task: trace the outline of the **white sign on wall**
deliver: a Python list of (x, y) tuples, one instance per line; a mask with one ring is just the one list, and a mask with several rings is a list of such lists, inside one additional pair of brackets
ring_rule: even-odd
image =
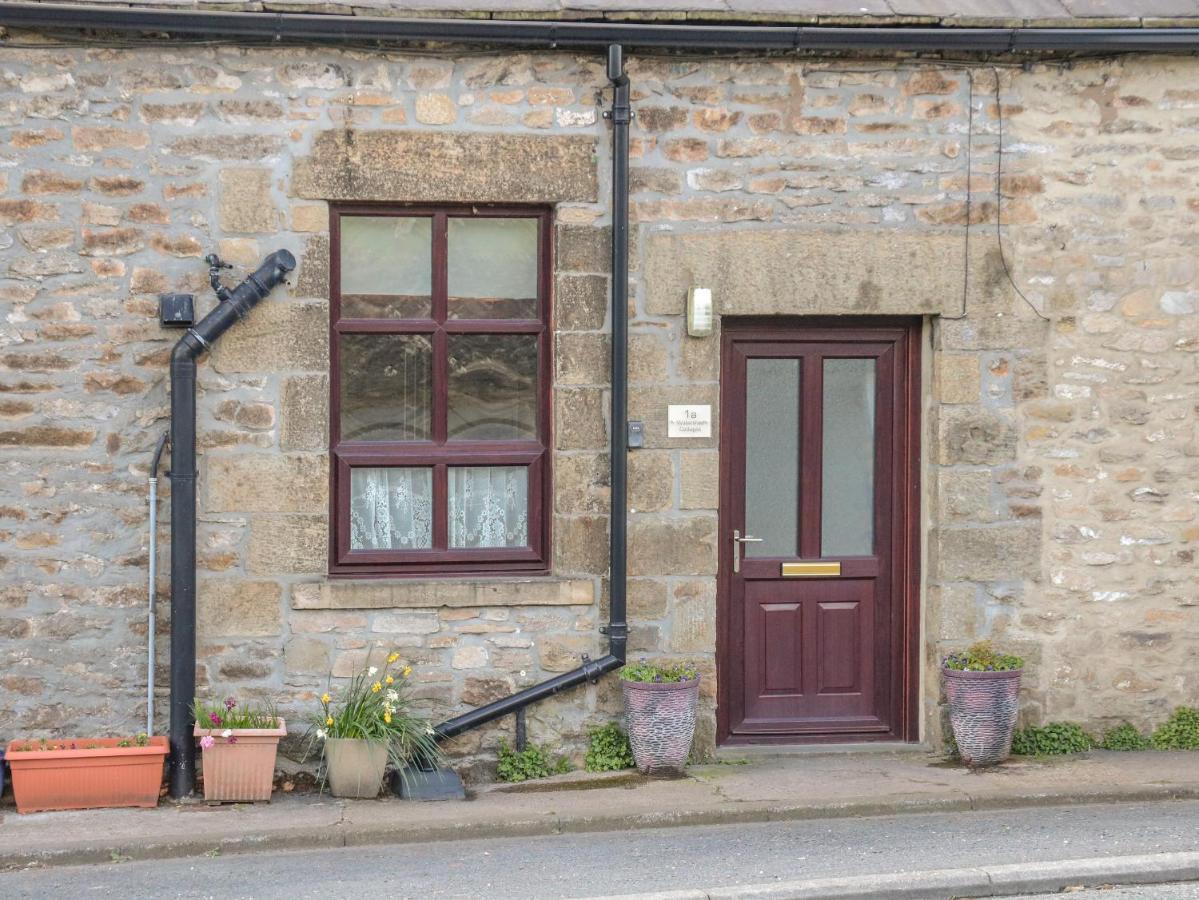
[(711, 436), (711, 405), (668, 405), (668, 438), (707, 438)]

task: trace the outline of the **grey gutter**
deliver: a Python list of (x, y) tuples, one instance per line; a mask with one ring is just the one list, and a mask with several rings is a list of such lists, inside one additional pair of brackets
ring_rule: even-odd
[(851, 27), (646, 23), (481, 19), (442, 19), (158, 9), (86, 5), (2, 2), (0, 6), (0, 25), (22, 28), (44, 28), (130, 32), (216, 38), (328, 42), (440, 42), (565, 49), (602, 50), (615, 43), (630, 48), (719, 51), (882, 50), (1010, 53), (1064, 51), (1115, 52), (1193, 52), (1199, 49), (1199, 28), (998, 28), (873, 26)]

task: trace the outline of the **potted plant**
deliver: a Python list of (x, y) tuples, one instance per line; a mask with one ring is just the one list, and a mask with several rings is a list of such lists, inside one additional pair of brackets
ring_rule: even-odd
[(168, 750), (167, 738), (140, 734), (133, 738), (110, 738), (14, 740), (8, 744), (5, 756), (12, 772), (14, 795), (19, 813), (108, 807), (156, 807), (163, 776), (163, 763)]
[(209, 802), (250, 802), (271, 799), (278, 743), (287, 734), (284, 720), (271, 708), (258, 709), (252, 706), (239, 706), (234, 698), (230, 697), (220, 704), (205, 704), (197, 698), (193, 703), (194, 735), (201, 739), (204, 797)]
[(373, 798), (379, 793), (388, 761), (398, 772), (414, 761), (437, 763), (442, 759), (435, 731), (427, 721), (412, 711), (409, 696), (411, 667), (399, 663), (399, 653), (392, 652), (381, 667), (370, 666), (355, 675), (339, 698), (333, 698), (334, 687), (330, 687), (320, 698), (321, 713), (314, 721), (315, 737), (322, 741), (328, 783), (333, 796), (351, 798)]
[(1020, 657), (995, 651), (989, 641), (981, 641), (961, 652), (948, 654), (943, 660), (942, 675), (954, 738), (962, 760), (970, 767), (994, 765), (1006, 759), (1010, 753), (1013, 732), (1017, 716), (1020, 680), (1024, 663)]
[(643, 657), (638, 663), (624, 666), (619, 672), (622, 683), (628, 736), (637, 768), (644, 773), (664, 773), (681, 771), (686, 764), (694, 734), (698, 699), (699, 675), (695, 667), (685, 663), (669, 665), (649, 664)]

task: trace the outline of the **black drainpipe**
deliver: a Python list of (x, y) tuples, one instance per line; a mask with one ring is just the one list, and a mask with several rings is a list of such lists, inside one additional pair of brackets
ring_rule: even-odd
[(177, 799), (193, 793), (195, 777), (195, 751), (192, 730), (191, 707), (195, 693), (196, 532), (196, 361), (224, 332), (242, 318), (295, 268), (296, 260), (289, 251), (279, 250), (265, 258), (260, 268), (242, 282), (176, 344), (171, 357), (171, 532), (170, 754), (170, 796)]
[(535, 702), (588, 681), (595, 683), (601, 675), (622, 667), (626, 658), (628, 627), (626, 619), (627, 451), (628, 219), (629, 124), (632, 116), (628, 75), (624, 71), (622, 46), (616, 44), (609, 46), (607, 75), (613, 87), (612, 124), (612, 202), (611, 295), (612, 319), (611, 378), (611, 450), (609, 623), (600, 630), (608, 635), (609, 653), (594, 661), (585, 656), (580, 667), (443, 722), (435, 728), (441, 737), (451, 737), (510, 713), (514, 713)]

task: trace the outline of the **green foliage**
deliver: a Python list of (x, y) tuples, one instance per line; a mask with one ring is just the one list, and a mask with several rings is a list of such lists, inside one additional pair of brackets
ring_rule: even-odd
[(696, 669), (692, 664), (683, 663), (664, 665), (648, 662), (643, 656), (637, 663), (625, 665), (619, 672), (619, 676), (622, 680), (641, 683), (675, 683), (694, 680), (699, 677)]
[(266, 704), (260, 708), (250, 705), (239, 705), (232, 696), (219, 703), (206, 703), (197, 698), (192, 701), (192, 720), (202, 728), (209, 729), (277, 729), (277, 712), (273, 704)]
[(1022, 669), (1024, 665), (1023, 659), (1017, 656), (996, 651), (988, 640), (983, 640), (972, 645), (964, 651), (947, 655), (943, 661), (943, 666), (948, 669), (959, 671), (1008, 671)]
[(560, 757), (551, 764), (548, 757), (540, 747), (531, 743), (523, 752), (511, 749), (502, 738), (499, 744), (497, 774), (501, 781), (510, 782), (521, 782), (569, 772), (572, 768), (568, 759)]
[(634, 767), (634, 760), (627, 735), (614, 722), (589, 730), (589, 746), (586, 756), (585, 767), (588, 772), (598, 772), (615, 771)]
[(1012, 743), (1012, 753), (1019, 755), (1054, 755), (1080, 753), (1092, 749), (1095, 743), (1092, 737), (1078, 724), (1069, 722), (1052, 722), (1043, 726), (1030, 726), (1015, 731)]
[(1103, 750), (1118, 751), (1136, 751), (1149, 749), (1152, 745), (1150, 740), (1140, 733), (1134, 726), (1127, 722), (1123, 723), (1106, 731), (1099, 745)]
[(1155, 730), (1150, 738), (1153, 748), (1159, 750), (1199, 750), (1199, 710), (1189, 707), (1179, 707), (1174, 710), (1169, 719)]

